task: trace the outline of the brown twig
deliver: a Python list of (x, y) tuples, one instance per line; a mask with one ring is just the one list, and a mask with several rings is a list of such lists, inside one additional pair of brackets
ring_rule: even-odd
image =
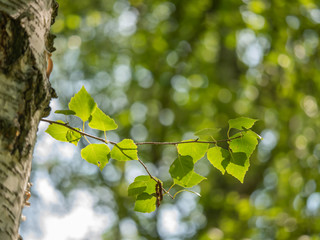
[[(155, 181), (158, 182), (158, 180), (154, 177), (152, 176), (147, 167), (143, 162), (142, 160), (138, 159), (138, 160), (142, 166), (143, 166), (150, 177), (151, 178)], [(172, 195), (163, 187), (162, 186), (162, 190), (166, 193), (173, 199), (174, 199)]]
[(225, 139), (213, 141), (204, 141), (196, 139), (194, 140), (181, 141), (173, 142), (137, 142), (134, 144), (139, 145), (176, 145), (180, 144), (195, 143), (204, 143), (215, 144), (219, 142), (226, 142), (234, 140), (243, 137), (241, 136), (237, 136), (237, 137)]
[[(219, 142), (228, 142), (242, 137), (241, 135), (236, 137), (226, 139), (211, 141), (207, 141), (197, 140), (199, 139), (185, 141), (167, 142), (135, 142), (135, 145), (139, 146), (140, 145), (174, 145), (192, 143), (204, 143), (215, 144)], [(70, 126), (66, 123), (61, 123), (59, 122), (46, 119), (41, 119), (41, 121), (47, 122), (51, 124), (56, 124), (67, 127), (68, 128), (72, 130), (81, 134), (82, 135), (87, 136), (89, 137), (105, 143), (109, 143), (115, 145), (118, 143), (112, 141), (103, 139), (87, 133), (80, 131)]]
[(74, 131), (79, 133), (80, 134), (97, 140), (105, 143), (109, 143), (115, 145), (118, 143), (112, 141), (106, 140), (102, 138), (97, 137), (93, 135), (80, 131), (68, 125), (68, 123), (61, 123), (59, 122), (46, 119), (43, 119), (42, 117), (41, 121), (47, 122), (51, 124), (55, 124), (59, 125), (64, 126)]

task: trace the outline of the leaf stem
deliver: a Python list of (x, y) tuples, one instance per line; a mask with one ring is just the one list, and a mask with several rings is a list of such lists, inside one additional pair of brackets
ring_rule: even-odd
[(175, 193), (173, 197), (175, 198), (177, 194), (178, 194), (185, 191), (195, 194), (200, 197), (202, 196), (198, 193), (194, 191), (186, 189), (183, 189)]
[(175, 183), (173, 183), (168, 190), (169, 192), (175, 185)]
[(106, 141), (107, 141), (106, 131), (104, 131), (105, 142)]
[(91, 143), (85, 135), (84, 137), (89, 144), (91, 144)]

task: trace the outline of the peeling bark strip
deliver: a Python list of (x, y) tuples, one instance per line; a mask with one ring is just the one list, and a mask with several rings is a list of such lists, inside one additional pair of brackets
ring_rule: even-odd
[(57, 9), (57, 3), (53, 0), (0, 0), (0, 240), (16, 240), (19, 236), (18, 232), (25, 191), (30, 174), (32, 157), (38, 125), (41, 117), (46, 114), (50, 99), (55, 96), (50, 84), (46, 76), (46, 50), (53, 52), (53, 36), (49, 34), (50, 26), (54, 21)]

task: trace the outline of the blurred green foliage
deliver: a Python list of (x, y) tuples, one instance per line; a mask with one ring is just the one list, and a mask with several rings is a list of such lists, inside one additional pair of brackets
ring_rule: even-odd
[[(120, 177), (99, 173), (87, 175), (74, 169), (57, 173), (56, 168), (62, 169), (54, 162), (45, 164), (57, 188), (67, 196), (73, 188), (84, 187), (94, 189), (98, 187), (109, 189), (113, 200), (105, 202), (97, 200), (97, 205), (110, 206), (117, 217), (112, 226), (105, 230), (104, 239), (192, 239), (207, 240), (230, 239), (286, 239), (313, 240), (320, 239), (320, 133), (319, 103), (320, 81), (319, 35), (320, 31), (320, 3), (314, 0), (284, 1), (249, 0), (238, 1), (206, 0), (173, 1), (145, 0), (75, 1), (65, 0), (60, 2), (59, 14), (51, 31), (58, 36), (55, 42), (56, 51), (53, 55), (54, 69), (51, 81), (58, 94), (61, 104), (65, 106), (70, 98), (84, 84), (104, 112), (113, 117), (119, 125), (118, 131), (109, 137), (118, 140), (130, 137), (137, 141), (177, 141), (194, 137), (193, 133), (204, 128), (224, 127), (215, 139), (226, 135), (228, 119), (243, 116), (258, 119), (255, 129), (264, 138), (252, 158), (250, 168), (242, 184), (229, 175), (224, 176), (207, 161), (199, 161), (196, 165), (197, 171), (208, 178), (200, 184), (201, 199), (186, 192), (173, 201), (166, 197), (157, 214), (141, 214), (133, 212), (133, 199), (127, 196), (126, 188), (133, 180), (127, 173), (140, 167), (112, 161), (108, 164)], [(143, 160), (148, 163), (155, 175), (164, 181), (165, 188), (170, 186), (168, 168), (177, 156), (173, 147), (145, 146), (138, 148)], [(138, 230), (126, 236), (123, 225)], [(169, 226), (175, 218), (178, 225), (172, 230)], [(98, 190), (93, 193), (100, 198)]]

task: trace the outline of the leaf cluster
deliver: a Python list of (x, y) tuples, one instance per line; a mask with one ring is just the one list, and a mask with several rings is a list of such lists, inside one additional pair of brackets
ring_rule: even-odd
[[(233, 176), (242, 183), (250, 165), (249, 159), (256, 147), (260, 136), (251, 130), (256, 120), (244, 117), (229, 120), (228, 138), (224, 140), (217, 140), (213, 137), (220, 129), (204, 129), (194, 133), (199, 138), (176, 142), (168, 142), (164, 144), (177, 146), (177, 157), (170, 166), (169, 172), (174, 182), (167, 192), (162, 186), (162, 181), (152, 176), (144, 163), (139, 159), (137, 145), (150, 144), (161, 144), (154, 142), (136, 143), (131, 139), (125, 139), (118, 143), (110, 141), (106, 138), (106, 131), (115, 130), (118, 126), (115, 121), (98, 108), (97, 104), (83, 86), (80, 91), (73, 96), (68, 104), (69, 110), (57, 110), (55, 113), (66, 115), (73, 115), (81, 119), (83, 123), (82, 129), (72, 127), (60, 120), (56, 121), (42, 120), (51, 123), (46, 131), (50, 135), (57, 140), (65, 142), (69, 142), (77, 146), (79, 141), (83, 136), (89, 144), (81, 150), (81, 156), (88, 162), (97, 166), (102, 171), (111, 158), (118, 161), (138, 160), (140, 164), (144, 167), (149, 175), (138, 176), (128, 188), (128, 196), (136, 196), (135, 210), (141, 212), (153, 212), (158, 205), (159, 207), (163, 192), (173, 198), (182, 191), (187, 191), (207, 178), (194, 171), (194, 165), (206, 155), (211, 164), (223, 174), (227, 173)], [(84, 132), (84, 126), (87, 121), (90, 128), (99, 130), (104, 132), (105, 139), (95, 137)], [(179, 191), (173, 196), (169, 192), (176, 184), (184, 189)], [(102, 144), (90, 143), (87, 137), (91, 137), (100, 140)], [(227, 149), (218, 145), (222, 142), (227, 142)], [(111, 144), (113, 146), (111, 150), (107, 144)], [(231, 131), (236, 132), (230, 136)]]

